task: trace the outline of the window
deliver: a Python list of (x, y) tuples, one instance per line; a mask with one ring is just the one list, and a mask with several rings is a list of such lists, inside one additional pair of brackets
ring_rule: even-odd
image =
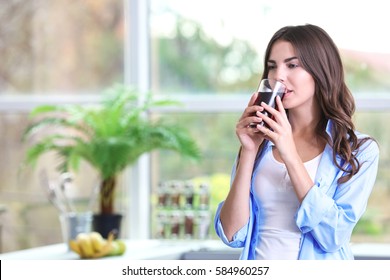
[[(389, 118), (390, 104), (390, 83), (388, 79), (390, 68), (390, 39), (373, 31), (390, 24), (383, 1), (355, 2), (353, 13), (346, 13), (350, 8), (348, 2), (339, 1), (335, 4), (307, 0), (287, 1), (250, 0), (230, 1), (211, 1), (201, 0), (194, 2), (170, 0), (129, 1), (107, 0), (70, 1), (65, 0), (53, 1), (46, 0), (30, 1), (11, 0), (3, 3), (0, 13), (0, 139), (0, 200), (7, 210), (2, 216), (5, 220), (2, 230), (3, 252), (62, 242), (58, 213), (48, 201), (42, 189), (37, 172), (20, 172), (19, 165), (23, 157), (23, 147), (20, 138), (29, 110), (38, 104), (69, 102), (95, 102), (101, 90), (117, 82), (136, 83), (144, 89), (150, 88), (154, 94), (176, 98), (184, 105), (164, 111), (154, 111), (152, 115), (166, 114), (173, 117), (190, 130), (199, 143), (205, 156), (201, 164), (184, 161), (176, 154), (164, 151), (151, 153), (151, 165), (145, 161), (139, 168), (149, 168), (151, 190), (139, 190), (125, 179), (122, 190), (124, 197), (119, 206), (126, 214), (139, 203), (148, 208), (151, 201), (152, 211), (138, 211), (142, 217), (133, 211), (124, 224), (124, 236), (131, 236), (137, 222), (145, 218), (150, 220), (150, 232), (147, 237), (158, 238), (158, 187), (159, 183), (192, 182), (198, 187), (202, 184), (209, 185), (211, 194), (210, 209), (211, 216), (217, 204), (226, 196), (231, 169), (238, 145), (234, 132), (235, 123), (257, 83), (263, 68), (262, 61), (265, 46), (272, 34), (281, 26), (309, 23), (318, 24), (328, 31), (339, 47), (346, 67), (347, 81), (357, 100), (358, 110), (355, 118), (358, 129), (375, 137), (381, 146), (380, 168), (377, 181), (364, 218), (355, 230), (353, 242), (390, 242), (389, 186), (388, 169), (390, 164), (388, 155), (390, 132), (385, 121)], [(76, 184), (82, 186), (74, 195), (80, 208), (86, 207), (96, 178), (78, 177)], [(127, 55), (126, 45), (138, 43), (127, 39), (140, 29), (144, 30), (150, 26), (150, 45), (135, 46), (135, 53)], [(144, 8), (150, 5), (149, 17), (133, 19), (140, 14), (131, 8)], [(129, 30), (124, 15), (131, 17), (132, 25)], [(215, 238), (211, 228), (206, 238)], [(138, 73), (137, 67), (144, 67), (142, 74)], [(148, 36), (147, 31), (136, 36)], [(54, 163), (50, 156), (47, 161)]]

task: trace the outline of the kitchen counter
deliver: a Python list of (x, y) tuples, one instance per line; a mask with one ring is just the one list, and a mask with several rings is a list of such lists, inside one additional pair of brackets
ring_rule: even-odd
[[(233, 249), (228, 247), (218, 240), (135, 240), (125, 240), (126, 246), (126, 252), (121, 256), (113, 256), (108, 259), (113, 259), (118, 258), (134, 260), (174, 260), (186, 258), (186, 255), (194, 252), (201, 253), (201, 252), (213, 254), (222, 253), (222, 255), (226, 252), (226, 258), (232, 259), (237, 259), (241, 250)], [(51, 245), (0, 254), (0, 260), (12, 259), (27, 260), (70, 260), (79, 259), (79, 256), (75, 253), (69, 250), (65, 243)]]
[[(233, 249), (228, 247), (218, 240), (125, 240), (127, 251), (121, 256), (117, 256), (107, 257), (107, 259), (149, 260), (197, 260), (201, 259), (210, 260), (215, 260), (238, 259), (240, 253), (240, 249)], [(77, 254), (69, 250), (65, 243), (56, 244), (1, 254), (0, 255), (0, 260), (73, 260), (80, 258)], [(356, 259), (361, 259), (370, 260), (381, 259), (390, 260), (390, 244), (372, 243), (351, 244)]]

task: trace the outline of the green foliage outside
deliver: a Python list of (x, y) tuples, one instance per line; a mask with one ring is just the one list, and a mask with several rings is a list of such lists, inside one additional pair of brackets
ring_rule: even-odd
[[(173, 93), (182, 92), (191, 93), (200, 92), (215, 93), (252, 92), (260, 76), (261, 62), (260, 58), (254, 49), (246, 41), (235, 40), (230, 44), (226, 46), (219, 45), (213, 38), (208, 37), (199, 24), (195, 22), (181, 18), (177, 18), (176, 35), (174, 38), (162, 37), (156, 38), (156, 44), (158, 47), (158, 70), (159, 76), (157, 82), (164, 93)], [(190, 34), (184, 30), (192, 29)]]

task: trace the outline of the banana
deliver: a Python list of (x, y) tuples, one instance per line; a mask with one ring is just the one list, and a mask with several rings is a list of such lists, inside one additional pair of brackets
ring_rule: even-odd
[(71, 250), (78, 254), (80, 256), (82, 256), (82, 253), (79, 246), (78, 242), (75, 240), (70, 240), (69, 242), (69, 246)]
[(84, 258), (89, 258), (93, 256), (95, 252), (94, 251), (93, 247), (92, 242), (89, 235), (86, 233), (79, 233), (76, 238), (76, 240), (79, 246), (81, 253), (81, 257)]
[(114, 233), (112, 232), (110, 232), (104, 246), (102, 247), (100, 251), (96, 251), (91, 257), (92, 258), (98, 258), (110, 255), (111, 252), (113, 248)]
[(79, 233), (75, 240), (70, 240), (69, 245), (72, 251), (76, 253), (82, 258), (86, 258), (93, 259), (108, 256), (122, 255), (125, 251), (126, 247), (125, 243), (121, 240), (114, 240), (115, 236), (115, 232), (110, 232), (108, 236), (107, 240), (102, 237), (100, 233), (94, 232), (89, 233)]
[(92, 232), (88, 234), (91, 240), (94, 251), (94, 253), (99, 252), (102, 250), (105, 245), (107, 241), (103, 238), (101, 234), (97, 232)]

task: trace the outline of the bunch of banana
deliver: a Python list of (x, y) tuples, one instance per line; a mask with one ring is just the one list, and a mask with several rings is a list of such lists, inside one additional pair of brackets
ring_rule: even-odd
[(121, 240), (114, 240), (114, 233), (110, 232), (107, 239), (103, 238), (100, 233), (96, 232), (89, 233), (79, 233), (75, 240), (70, 240), (69, 245), (72, 251), (76, 253), (82, 258), (91, 259), (95, 258), (99, 258), (107, 256), (122, 255), (125, 251), (126, 247), (124, 242)]

